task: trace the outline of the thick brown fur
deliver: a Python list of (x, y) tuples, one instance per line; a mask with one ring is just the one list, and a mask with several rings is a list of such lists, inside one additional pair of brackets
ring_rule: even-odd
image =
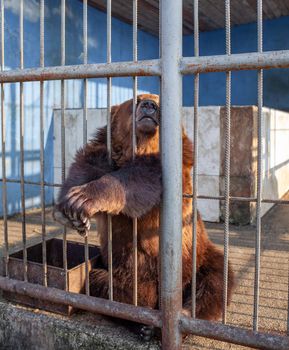
[[(108, 158), (106, 128), (100, 129), (94, 138), (82, 149), (77, 154), (61, 191), (54, 215), (57, 220), (82, 232), (89, 227), (90, 218), (95, 217), (97, 221), (104, 269), (96, 269), (90, 274), (91, 295), (108, 298), (108, 267), (107, 214), (112, 214), (113, 240), (112, 238), (114, 300), (127, 303), (133, 303), (133, 273), (132, 217), (138, 218), (138, 305), (153, 308), (158, 307), (159, 212), (162, 189), (159, 150), (159, 99), (157, 95), (139, 95), (138, 99), (137, 120), (137, 151), (135, 160), (132, 160), (132, 99), (112, 108), (112, 146), (111, 150), (112, 162)], [(197, 302), (196, 317), (213, 321), (220, 318), (222, 310), (223, 280), (223, 253), (209, 239), (200, 215), (198, 215), (197, 228)], [(183, 224), (182, 277), (184, 310), (188, 313), (191, 307), (192, 245), (192, 199), (183, 198)], [(191, 142), (183, 131), (183, 193), (192, 193), (191, 171), (193, 164), (193, 148)], [(155, 125), (148, 119), (142, 119), (146, 107), (139, 107), (143, 101), (154, 101), (158, 108), (153, 115), (156, 120)], [(228, 301), (230, 299), (235, 277), (229, 264), (228, 285)]]

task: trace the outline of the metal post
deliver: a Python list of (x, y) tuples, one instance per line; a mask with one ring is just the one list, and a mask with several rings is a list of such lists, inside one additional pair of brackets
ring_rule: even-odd
[[(83, 3), (83, 64), (87, 64), (88, 49), (87, 26), (87, 0), (84, 0)], [(87, 79), (84, 79), (83, 84), (83, 144), (84, 146), (87, 142)], [(86, 234), (84, 238), (85, 256), (85, 287), (86, 295), (90, 295), (89, 280), (89, 255), (88, 236), (88, 232), (86, 232)]]
[[(192, 266), (192, 317), (195, 318), (196, 316), (196, 285), (197, 263), (197, 207), (198, 185), (198, 133), (199, 117), (198, 113), (199, 99), (199, 73), (196, 73), (194, 79), (194, 159), (193, 182), (193, 229)], [(198, 14), (199, 10), (199, 0), (194, 0), (194, 53), (195, 57), (199, 57), (199, 18)]]
[(162, 320), (163, 324), (162, 333), (162, 348), (168, 350), (176, 350), (181, 348), (181, 333), (179, 327), (179, 321), (182, 308), (182, 207), (182, 137), (181, 116), (182, 94), (182, 78), (179, 69), (180, 60), (182, 51), (182, 2), (174, 0), (162, 0), (161, 28), (162, 36), (161, 50), (162, 64), (162, 84), (161, 89), (162, 93), (161, 116), (162, 114), (161, 133), (161, 148), (163, 183), (163, 196), (161, 222), (161, 276)]
[[(66, 99), (65, 92), (65, 81), (61, 79), (61, 150), (62, 184), (65, 180), (66, 174), (66, 170), (65, 143), (65, 97)], [(65, 64), (65, 16), (66, 4), (65, 0), (61, 0), (61, 65), (64, 66)], [(63, 265), (65, 276), (65, 290), (69, 289), (68, 288), (67, 267), (67, 231), (65, 227), (63, 229)]]
[[(256, 215), (256, 229), (255, 252), (255, 266), (254, 289), (254, 299), (253, 322), (253, 330), (258, 331), (259, 310), (260, 278), (260, 266), (261, 244), (261, 215), (262, 193), (263, 170), (262, 157), (262, 144), (263, 142), (262, 137), (263, 117), (262, 119), (263, 96), (263, 71), (261, 68), (258, 72), (258, 135), (257, 139), (258, 143), (257, 150), (257, 192)], [(258, 40), (258, 53), (262, 53), (263, 49), (263, 18), (262, 13), (263, 9), (262, 4), (262, 0), (258, 0), (257, 5), (257, 18)]]
[[(138, 288), (138, 268), (137, 270), (138, 263), (138, 259), (137, 242), (138, 238), (137, 225), (137, 218), (133, 218), (133, 304), (137, 306), (138, 300), (137, 290)], [(132, 145), (133, 159), (135, 159), (137, 149), (136, 130), (136, 117), (137, 95), (137, 77), (133, 77), (133, 112), (132, 135)], [(136, 62), (138, 54), (137, 29), (137, 8), (138, 4), (137, 0), (133, 0), (133, 61)]]
[[(27, 263), (27, 246), (26, 223), (26, 219), (25, 196), (24, 171), (24, 87), (23, 82), (20, 82), (20, 177), (21, 181), (20, 185), (21, 191), (21, 202), (22, 224), (22, 231), (23, 253), (23, 267), (24, 271), (23, 276), (24, 280), (27, 281), (28, 261)], [(20, 7), (19, 37), (20, 41), (19, 40), (20, 56), (20, 69), (24, 69), (24, 45), (23, 22), (23, 0), (21, 0), (19, 5)]]
[[(46, 228), (45, 205), (45, 188), (44, 184), (45, 180), (45, 172), (44, 145), (44, 82), (40, 80), (40, 169), (41, 185), (40, 189), (41, 201), (41, 205), (42, 239), (42, 250), (43, 272), (43, 285), (47, 287), (47, 259), (46, 236)], [(45, 7), (44, 0), (41, 0), (40, 3), (40, 67), (44, 68), (44, 9)]]
[[(109, 300), (113, 301), (113, 268), (112, 245), (112, 218), (110, 214), (107, 215), (108, 227), (108, 270), (109, 282), (108, 280), (109, 286)], [(112, 78), (108, 76), (107, 81), (107, 148), (108, 158), (111, 165), (112, 150), (111, 145), (111, 96)], [(107, 63), (111, 63), (111, 4), (111, 0), (107, 0)]]
[[(226, 105), (225, 128), (225, 194), (225, 201), (224, 210), (225, 214), (224, 233), (224, 264), (223, 287), (223, 309), (222, 320), (225, 325), (226, 322), (227, 314), (228, 292), (228, 273), (229, 263), (228, 259), (229, 251), (229, 227), (230, 205), (230, 157), (231, 137), (230, 139), (231, 119), (231, 72), (227, 70), (226, 75)], [(231, 42), (230, 13), (230, 0), (225, 0), (225, 12), (226, 16), (225, 20), (226, 32), (226, 53), (229, 57), (231, 54)]]
[[(4, 242), (5, 269), (5, 276), (9, 278), (9, 270), (8, 266), (9, 262), (9, 246), (8, 229), (7, 214), (8, 216), (7, 199), (7, 190), (6, 167), (6, 120), (4, 102), (4, 85), (2, 82), (1, 87), (1, 125), (2, 147), (2, 176), (3, 180), (2, 185), (2, 196), (3, 214), (4, 226), (3, 224)], [(0, 15), (1, 21), (1, 72), (5, 71), (4, 70), (4, 0), (1, 0), (1, 11)]]

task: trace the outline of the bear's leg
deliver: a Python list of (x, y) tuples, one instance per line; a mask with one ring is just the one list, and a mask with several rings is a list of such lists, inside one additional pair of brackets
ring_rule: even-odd
[[(216, 320), (220, 319), (222, 315), (223, 299), (223, 276), (224, 270), (223, 266), (224, 262), (224, 254), (211, 243), (210, 243), (205, 254), (203, 262), (197, 273), (196, 290), (196, 317), (200, 319), (211, 320)], [(184, 311), (187, 316), (191, 309), (191, 285), (188, 285), (184, 293)], [(229, 264), (228, 279), (228, 303), (230, 302), (232, 291), (234, 284), (234, 275), (230, 265)]]
[[(90, 292), (91, 296), (93, 296), (108, 299), (108, 292), (109, 288), (108, 283), (108, 271), (103, 269), (93, 269), (90, 273)], [(147, 282), (145, 283), (139, 283), (138, 288), (138, 305), (143, 306), (154, 308), (156, 307), (158, 298), (157, 293), (157, 287), (156, 282)], [(127, 281), (127, 285), (122, 284), (124, 283), (123, 278), (121, 283), (119, 279), (114, 276), (114, 300), (127, 303), (132, 303), (132, 281), (131, 279)], [(154, 327), (130, 321), (119, 320), (123, 326), (125, 325), (141, 338), (144, 341), (150, 341), (154, 335), (155, 331)]]
[(93, 296), (108, 299), (108, 293), (109, 289), (108, 282), (108, 271), (104, 269), (94, 269), (90, 272), (89, 277), (90, 291), (90, 295)]

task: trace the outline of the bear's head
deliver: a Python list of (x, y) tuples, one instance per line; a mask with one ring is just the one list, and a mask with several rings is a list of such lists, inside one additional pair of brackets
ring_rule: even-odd
[(132, 158), (133, 150), (132, 144), (133, 140), (133, 122), (135, 122), (136, 138), (136, 154), (140, 155), (145, 154), (157, 154), (159, 151), (159, 135), (160, 113), (159, 96), (152, 94), (143, 94), (137, 96), (137, 102), (135, 108), (135, 116), (134, 113), (133, 99), (129, 100), (119, 105), (111, 107), (111, 128), (112, 150), (112, 157), (118, 165), (121, 165)]
[[(137, 96), (137, 102), (135, 108), (135, 120), (136, 140), (137, 146), (135, 151), (137, 155), (159, 155), (159, 132), (161, 119), (160, 106), (160, 100), (158, 95), (150, 94), (142, 94)], [(118, 166), (121, 166), (128, 161), (132, 159), (133, 155), (133, 132), (132, 134), (134, 115), (133, 101), (132, 99), (112, 107), (111, 112), (111, 131), (112, 153), (112, 158)], [(193, 147), (191, 142), (186, 135), (184, 128), (183, 129), (182, 135), (183, 143), (183, 163), (190, 169), (193, 164)]]

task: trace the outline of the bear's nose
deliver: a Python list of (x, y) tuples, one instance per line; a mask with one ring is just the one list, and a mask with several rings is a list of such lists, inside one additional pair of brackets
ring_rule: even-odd
[(150, 115), (154, 114), (157, 110), (157, 105), (154, 101), (150, 100), (145, 100), (141, 102), (141, 106), (140, 107), (144, 115)]

